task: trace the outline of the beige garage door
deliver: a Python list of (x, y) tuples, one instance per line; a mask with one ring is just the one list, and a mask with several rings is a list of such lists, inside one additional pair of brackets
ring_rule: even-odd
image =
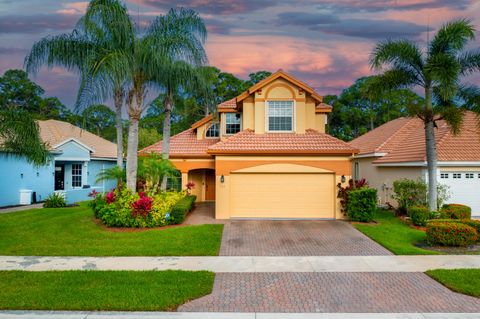
[(306, 173), (239, 173), (231, 175), (231, 191), (230, 206), (232, 218), (326, 218), (330, 219), (334, 218), (335, 183), (333, 174)]

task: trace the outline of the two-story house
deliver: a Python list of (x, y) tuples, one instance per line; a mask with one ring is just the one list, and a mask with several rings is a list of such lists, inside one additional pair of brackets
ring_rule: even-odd
[[(195, 182), (194, 193), (199, 201), (216, 201), (216, 219), (242, 218), (287, 218), (336, 219), (342, 217), (337, 196), (337, 183), (347, 182), (351, 175), (350, 157), (357, 152), (355, 148), (325, 133), (328, 115), (332, 111), (332, 107), (323, 103), (323, 98), (309, 86), (280, 70), (235, 98), (218, 105), (216, 113), (208, 116), (194, 124), (187, 130), (171, 138), (170, 159), (182, 174), (182, 183)], [(141, 150), (141, 154), (161, 153), (162, 141)]]

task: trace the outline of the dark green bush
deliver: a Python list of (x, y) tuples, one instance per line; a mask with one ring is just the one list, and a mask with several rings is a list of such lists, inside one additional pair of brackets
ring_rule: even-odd
[(377, 189), (368, 188), (364, 187), (359, 189), (353, 190), (349, 192), (349, 199), (347, 205), (347, 214), (350, 219), (354, 221), (367, 222), (371, 221), (373, 219), (374, 213), (377, 207)]
[(44, 208), (62, 208), (67, 206), (65, 199), (63, 195), (64, 194), (56, 193), (54, 192), (47, 197), (43, 205)]
[(468, 206), (460, 204), (444, 204), (441, 210), (444, 215), (445, 218), (450, 219), (470, 219), (471, 217), (471, 208)]
[(413, 224), (419, 226), (426, 226), (429, 219), (431, 219), (432, 215), (428, 208), (424, 206), (416, 205), (418, 206), (411, 206), (409, 209), (409, 216), (412, 221)]
[(196, 200), (196, 196), (192, 195), (187, 195), (176, 203), (172, 208), (170, 214), (170, 219), (169, 217), (170, 224), (181, 224), (185, 219), (187, 215), (192, 209)]
[(426, 233), (426, 242), (432, 245), (455, 246), (466, 246), (474, 244), (478, 239), (478, 234), (476, 229), (472, 227), (459, 222), (445, 221), (432, 221), (427, 224)]

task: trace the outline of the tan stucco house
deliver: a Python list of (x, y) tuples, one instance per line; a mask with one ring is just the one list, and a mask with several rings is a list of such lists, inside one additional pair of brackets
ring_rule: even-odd
[[(324, 104), (322, 97), (309, 86), (288, 74), (280, 70), (235, 98), (218, 105), (217, 112), (193, 124), (191, 128), (171, 138), (170, 159), (182, 174), (182, 186), (191, 181), (197, 185), (193, 191), (199, 201), (216, 201), (216, 219), (242, 218), (289, 218), (332, 219), (343, 218), (337, 198), (336, 184), (351, 177), (351, 156), (357, 152), (356, 148), (325, 133), (328, 115), (332, 110), (331, 106)], [(141, 154), (161, 153), (162, 141), (141, 150)]]
[[(366, 178), (370, 186), (378, 190), (379, 204), (394, 203), (392, 199), (393, 189), (392, 185), (395, 180), (405, 178), (426, 180), (427, 174), (424, 127), (423, 123), (420, 119), (403, 117), (389, 122), (357, 138), (349, 143), (349, 145), (360, 150), (353, 160), (353, 175), (355, 179)], [(451, 195), (449, 202), (464, 204), (472, 208), (473, 215), (480, 216), (480, 131), (477, 115), (472, 112), (466, 112), (460, 131), (457, 135), (453, 135), (448, 125), (443, 121), (437, 121), (436, 138), (436, 144), (438, 163), (438, 170), (437, 174), (439, 183), (449, 186)]]

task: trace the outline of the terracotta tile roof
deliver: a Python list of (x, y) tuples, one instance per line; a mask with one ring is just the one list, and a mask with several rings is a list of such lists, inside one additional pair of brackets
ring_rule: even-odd
[(219, 104), (217, 107), (217, 109), (221, 110), (230, 109), (236, 109), (237, 105), (236, 102), (236, 98), (234, 98), (229, 100), (228, 100)]
[(221, 154), (225, 153), (248, 154), (254, 153), (271, 154), (351, 154), (356, 152), (357, 150), (346, 143), (327, 134), (320, 133), (312, 129), (308, 129), (305, 134), (287, 133), (275, 133), (255, 134), (254, 130), (247, 129), (233, 136), (210, 147), (207, 151), (211, 154)]
[[(218, 142), (220, 139), (216, 138), (214, 139), (206, 139), (198, 140), (195, 132), (193, 129), (189, 129), (176, 135), (171, 137), (170, 144), (170, 156), (174, 158), (177, 157), (200, 157), (211, 156), (207, 154), (207, 149), (212, 145)], [(161, 154), (162, 150), (162, 141), (160, 141), (139, 151), (140, 154), (147, 154), (153, 152)]]
[(55, 120), (46, 120), (44, 121), (37, 121), (39, 126), (40, 134), (42, 139), (51, 149), (55, 146), (69, 139), (73, 138), (84, 144), (95, 151), (90, 156), (100, 158), (110, 158), (115, 159), (117, 155), (117, 148), (116, 144), (109, 141), (89, 132), (71, 124), (66, 122)]
[(323, 103), (318, 104), (315, 109), (316, 109), (316, 112), (322, 112), (320, 113), (327, 112), (329, 113), (332, 112), (333, 108), (331, 105), (327, 104), (322, 102)]
[[(350, 145), (360, 149), (360, 154), (366, 154), (375, 152), (380, 153), (386, 153), (386, 155), (375, 160), (374, 163), (418, 162), (422, 162), (426, 161), (424, 126), (422, 121), (417, 118), (401, 118), (387, 123), (349, 143)], [(480, 129), (478, 125), (478, 118), (476, 114), (472, 112), (466, 112), (459, 135), (454, 135), (445, 121), (441, 121), (437, 122), (438, 128), (435, 133), (437, 152), (437, 157), (439, 161), (480, 161)]]
[(203, 118), (191, 125), (191, 128), (194, 129), (198, 128), (199, 127), (213, 119), (213, 114), (211, 114)]

